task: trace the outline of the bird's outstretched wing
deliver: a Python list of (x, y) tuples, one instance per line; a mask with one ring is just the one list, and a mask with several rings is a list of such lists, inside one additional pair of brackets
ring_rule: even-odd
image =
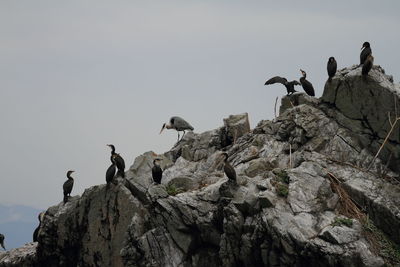
[(276, 83), (280, 83), (285, 85), (287, 83), (287, 79), (283, 77), (277, 76), (274, 77), (265, 82), (265, 85), (275, 84)]
[(301, 85), (301, 83), (296, 80), (294, 80), (290, 82), (291, 84), (296, 85)]

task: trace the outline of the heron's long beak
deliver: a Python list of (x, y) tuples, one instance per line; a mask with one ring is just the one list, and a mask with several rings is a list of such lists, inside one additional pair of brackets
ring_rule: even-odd
[(161, 129), (159, 134), (161, 134), (164, 129), (165, 129), (166, 125), (165, 122), (162, 127), (162, 129)]

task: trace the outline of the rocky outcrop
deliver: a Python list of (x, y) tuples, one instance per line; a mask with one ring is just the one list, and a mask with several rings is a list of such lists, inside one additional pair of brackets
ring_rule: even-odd
[[(400, 188), (397, 182), (398, 175), (387, 167), (384, 158), (377, 159), (371, 168), (367, 170), (374, 156), (364, 142), (362, 133), (344, 123), (342, 111), (327, 102), (327, 91), (321, 101), (299, 92), (283, 99), (279, 117), (272, 121), (262, 121), (250, 132), (247, 114), (232, 116), (224, 121), (224, 127), (199, 134), (190, 132), (169, 151), (161, 155), (149, 152), (137, 157), (127, 173), (125, 180), (119, 179), (117, 184), (95, 186), (87, 189), (81, 197), (74, 197), (65, 206), (61, 203), (47, 210), (40, 230), (36, 253), (31, 257), (35, 262), (29, 266), (234, 266), (383, 266), (384, 262), (365, 238), (362, 222), (344, 217), (339, 213), (343, 196), (334, 191), (330, 176), (335, 178), (373, 222), (396, 242), (400, 244)], [(237, 172), (237, 183), (228, 181), (223, 172), (220, 157), (221, 151), (228, 153), (230, 162)], [(161, 185), (153, 184), (151, 176), (152, 162), (155, 157), (162, 158), (163, 177)], [(0, 266), (18, 266), (5, 261), (0, 258)], [(332, 81), (334, 85), (345, 71), (341, 71)], [(373, 74), (369, 79), (368, 83), (375, 82)], [(331, 85), (327, 85), (325, 90), (331, 90)], [(385, 169), (385, 180), (381, 175)], [(355, 74), (354, 80), (361, 79)], [(337, 98), (334, 103), (342, 101)]]
[(34, 243), (28, 243), (23, 246), (23, 247), (15, 249), (5, 252), (0, 252), (0, 267), (29, 267), (37, 265), (38, 261), (37, 255), (36, 254), (37, 244), (36, 242)]
[[(361, 68), (354, 66), (353, 67), (344, 69), (338, 72), (331, 82), (326, 84), (321, 100), (329, 105), (324, 110), (331, 116), (335, 118), (341, 126), (347, 128), (357, 135), (362, 146), (368, 149), (371, 153), (375, 154), (378, 150), (391, 129), (391, 123), (395, 121), (396, 117), (400, 117), (400, 84), (393, 84), (393, 77), (385, 74), (385, 71), (379, 66), (374, 66), (366, 78), (361, 77)], [(380, 158), (387, 162), (393, 170), (400, 171), (400, 127), (395, 127), (383, 149), (380, 154)]]

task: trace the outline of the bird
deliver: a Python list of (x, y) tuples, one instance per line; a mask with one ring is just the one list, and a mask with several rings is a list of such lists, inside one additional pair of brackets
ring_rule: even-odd
[(311, 96), (315, 96), (315, 92), (312, 83), (307, 80), (306, 79), (306, 72), (300, 69), (301, 74), (302, 72), (302, 77), (300, 78), (300, 82), (304, 90), (307, 94)]
[(374, 56), (373, 58), (372, 54), (369, 54), (362, 67), (362, 74), (365, 78), (367, 76), (369, 72), (372, 68), (374, 60)]
[(153, 164), (154, 166), (152, 168), (152, 177), (154, 182), (158, 184), (162, 183), (161, 182), (163, 171), (159, 165), (158, 163), (161, 159), (156, 158), (156, 159), (153, 160)]
[(107, 186), (111, 181), (112, 183), (116, 172), (116, 165), (113, 155), (110, 158), (110, 159), (112, 163), (109, 167), (106, 172), (106, 178)]
[(117, 173), (117, 175), (121, 176), (123, 179), (125, 176), (125, 163), (123, 158), (117, 153), (115, 153), (115, 146), (111, 144), (107, 144), (111, 149), (111, 157), (112, 157), (111, 161), (115, 160), (114, 161), (118, 170)]
[(288, 82), (286, 78), (278, 76), (276, 76), (266, 81), (264, 85), (268, 85), (272, 84), (279, 83), (283, 84), (286, 88), (287, 90), (287, 95), (290, 95), (297, 91), (294, 88), (295, 85), (302, 85), (297, 81), (295, 80)]
[(367, 59), (367, 58), (372, 52), (370, 45), (370, 43), (368, 42), (364, 42), (361, 49), (360, 58), (360, 65), (364, 64), (364, 63)]
[(222, 155), (224, 159), (224, 171), (229, 180), (234, 181), (236, 181), (236, 172), (234, 168), (232, 166), (228, 161), (228, 154), (224, 152)]
[(40, 212), (38, 216), (39, 224), (37, 228), (35, 230), (33, 234), (33, 242), (37, 242), (38, 240), (38, 236), (42, 221), (43, 221), (43, 219), (45, 212)]
[(73, 170), (69, 170), (67, 173), (67, 176), (68, 180), (63, 184), (63, 188), (64, 200), (63, 198), (64, 205), (68, 200), (68, 195), (69, 197), (72, 190), (74, 182), (74, 180), (71, 176), (71, 175), (74, 171)]
[(4, 244), (4, 240), (5, 238), (3, 234), (0, 234), (0, 244), (3, 249), (6, 250)]
[(186, 130), (190, 130), (193, 131), (194, 129), (191, 125), (182, 118), (177, 116), (173, 116), (172, 118), (171, 116), (169, 123), (164, 123), (160, 132), (160, 135), (164, 129), (175, 129), (178, 133), (178, 141), (176, 142), (179, 142), (179, 138), (180, 136), (179, 132), (183, 130), (183, 134), (181, 140), (183, 139)]
[(334, 57), (330, 57), (328, 60), (327, 66), (327, 70), (329, 78), (328, 81), (331, 81), (333, 77), (334, 77), (337, 70), (337, 63)]

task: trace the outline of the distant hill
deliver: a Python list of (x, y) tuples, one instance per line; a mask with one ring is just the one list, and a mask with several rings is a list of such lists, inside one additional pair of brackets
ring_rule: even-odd
[(31, 242), (34, 229), (38, 226), (38, 214), (42, 211), (35, 208), (19, 205), (0, 205), (0, 233), (5, 234), (5, 245), (7, 250), (13, 248), (21, 247), (23, 245), (28, 242)]

